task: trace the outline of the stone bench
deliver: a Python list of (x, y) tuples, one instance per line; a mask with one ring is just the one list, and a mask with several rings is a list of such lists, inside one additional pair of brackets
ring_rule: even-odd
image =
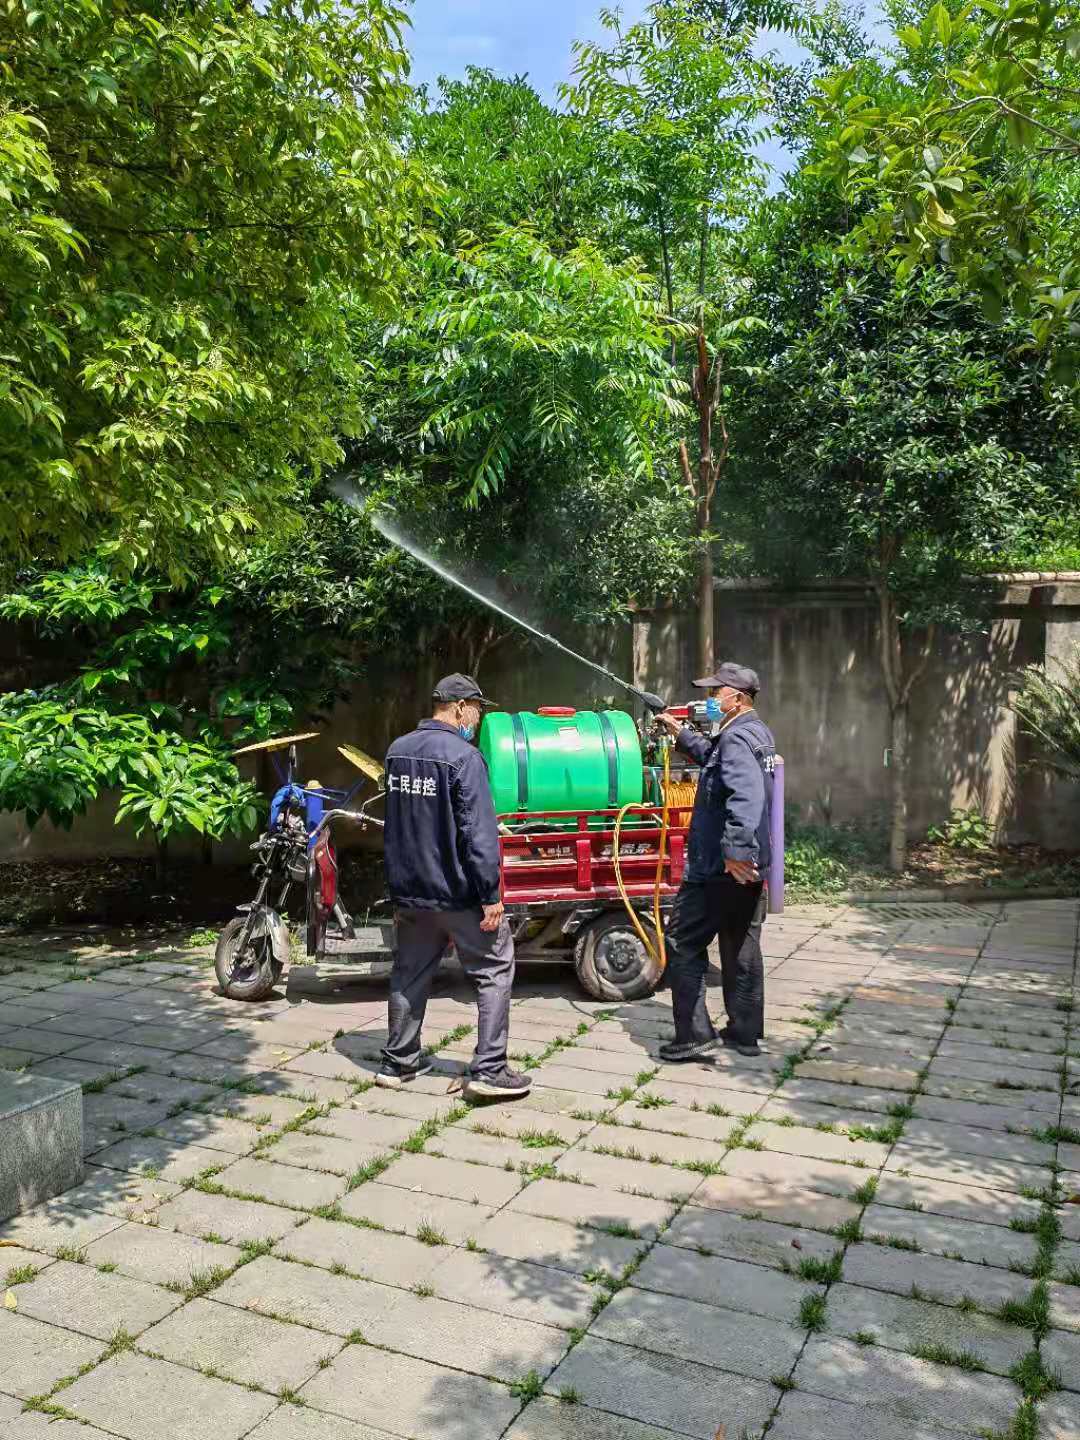
[(78, 1084), (37, 1075), (0, 1071), (0, 1222), (23, 1212), (79, 1183), (83, 1176), (82, 1147), (83, 1115), (82, 1091)]

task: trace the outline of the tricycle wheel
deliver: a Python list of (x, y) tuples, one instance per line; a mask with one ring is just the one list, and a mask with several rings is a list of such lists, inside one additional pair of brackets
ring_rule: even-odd
[(660, 962), (651, 956), (626, 915), (613, 912), (596, 918), (580, 930), (575, 944), (575, 966), (579, 980), (588, 993), (600, 1000), (631, 1000), (645, 997), (655, 990), (662, 976)]
[(248, 916), (241, 914), (229, 921), (219, 936), (215, 957), (215, 968), (221, 991), (230, 998), (241, 1000), (260, 1000), (270, 994), (282, 976), (284, 966), (275, 932), (277, 926), (284, 930), (283, 921), (271, 911), (255, 916), (244, 952), (240, 954), (240, 947)]

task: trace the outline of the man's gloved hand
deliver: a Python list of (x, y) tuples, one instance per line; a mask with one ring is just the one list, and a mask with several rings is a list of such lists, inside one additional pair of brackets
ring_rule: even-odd
[(751, 884), (758, 883), (762, 877), (753, 862), (728, 859), (725, 863), (725, 872), (730, 875), (740, 884)]
[(483, 918), (480, 925), (480, 929), (485, 932), (493, 932), (497, 931), (504, 915), (504, 904), (500, 902), (496, 904), (483, 906)]

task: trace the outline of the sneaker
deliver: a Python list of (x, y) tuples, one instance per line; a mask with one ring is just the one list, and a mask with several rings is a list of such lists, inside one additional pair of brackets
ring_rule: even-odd
[(734, 1049), (738, 1054), (749, 1057), (759, 1056), (764, 1053), (760, 1046), (755, 1042), (748, 1044), (740, 1043), (730, 1036), (722, 1036), (722, 1042), (725, 1047)]
[(377, 1087), (396, 1090), (420, 1076), (430, 1073), (433, 1068), (433, 1062), (424, 1056), (416, 1066), (407, 1068), (400, 1067), (388, 1060), (384, 1060), (375, 1077), (375, 1083)]
[(705, 1058), (716, 1051), (721, 1043), (720, 1036), (701, 1041), (680, 1043), (673, 1040), (662, 1043), (658, 1049), (659, 1058), (666, 1063), (681, 1063)]
[(516, 1098), (528, 1094), (531, 1088), (531, 1081), (526, 1075), (504, 1066), (500, 1071), (479, 1075), (469, 1075), (463, 1084), (463, 1092), (466, 1098)]

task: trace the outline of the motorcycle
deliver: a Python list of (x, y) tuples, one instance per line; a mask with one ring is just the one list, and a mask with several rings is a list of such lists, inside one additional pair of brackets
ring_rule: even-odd
[(290, 933), (284, 917), (293, 886), (303, 886), (305, 901), (305, 952), (317, 961), (325, 954), (330, 923), (335, 921), (338, 939), (347, 942), (357, 938), (354, 925), (338, 894), (338, 867), (332, 827), (339, 821), (382, 826), (382, 821), (366, 812), (383, 795), (381, 790), (357, 809), (348, 808), (366, 780), (381, 781), (382, 772), (377, 763), (353, 746), (338, 747), (341, 753), (362, 771), (362, 779), (349, 791), (323, 787), (316, 782), (298, 785), (296, 744), (318, 737), (315, 731), (244, 746), (236, 755), (287, 750), (287, 764), (271, 803), (267, 829), (250, 847), (255, 854), (252, 874), (258, 883), (254, 899), (241, 907), (220, 933), (215, 954), (215, 969), (221, 990), (229, 998), (248, 1001), (266, 998), (280, 981), (290, 957)]

